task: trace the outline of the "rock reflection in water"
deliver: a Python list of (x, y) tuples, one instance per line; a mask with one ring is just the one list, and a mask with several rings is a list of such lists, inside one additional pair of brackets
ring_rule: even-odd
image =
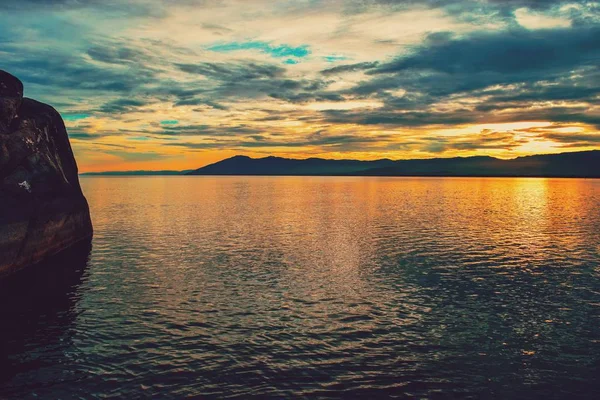
[[(77, 373), (64, 368), (63, 364), (69, 363), (69, 351), (72, 346), (71, 336), (72, 326), (79, 311), (77, 305), (81, 293), (77, 290), (84, 276), (91, 248), (91, 242), (85, 242), (54, 257), (46, 262), (24, 270), (13, 276), (0, 281), (0, 318), (3, 322), (0, 332), (0, 385), (3, 394), (22, 393), (33, 379), (39, 384), (73, 380), (77, 379)], [(35, 343), (35, 349), (30, 348), (31, 343)]]

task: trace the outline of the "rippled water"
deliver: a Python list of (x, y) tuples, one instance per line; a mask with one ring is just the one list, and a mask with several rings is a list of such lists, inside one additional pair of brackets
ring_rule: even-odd
[(84, 177), (81, 182), (91, 207), (95, 228), (92, 252), (84, 248), (55, 262), (55, 267), (29, 271), (3, 284), (0, 294), (0, 398), (81, 398), (288, 397), (561, 398), (598, 398), (600, 391), (600, 180), (521, 179), (269, 177)]

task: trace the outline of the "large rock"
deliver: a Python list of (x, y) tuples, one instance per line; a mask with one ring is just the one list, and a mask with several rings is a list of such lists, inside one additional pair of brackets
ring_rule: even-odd
[(16, 117), (17, 111), (21, 104), (23, 96), (23, 85), (19, 80), (4, 71), (0, 70), (0, 132), (3, 132), (9, 129), (11, 121)]
[(77, 167), (62, 118), (54, 108), (45, 104), (23, 97), (23, 84), (16, 78), (0, 69), (0, 276), (8, 274), (26, 266), (37, 263), (77, 243), (91, 239), (93, 231), (87, 202), (80, 189)]

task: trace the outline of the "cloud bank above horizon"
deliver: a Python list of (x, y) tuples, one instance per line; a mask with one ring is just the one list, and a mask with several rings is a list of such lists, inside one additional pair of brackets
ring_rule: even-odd
[(63, 114), (81, 171), (137, 169), (192, 169), (232, 155), (377, 159), (489, 155), (508, 158), (528, 154), (600, 149), (600, 1), (519, 0), (424, 0), (310, 0), (288, 1), (246, 0), (4, 0), (0, 5), (0, 67), (24, 81), (25, 95), (51, 104)]

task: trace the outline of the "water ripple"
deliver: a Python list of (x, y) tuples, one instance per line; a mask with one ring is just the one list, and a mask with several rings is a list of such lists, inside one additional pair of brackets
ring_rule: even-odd
[(0, 312), (6, 327), (1, 330), (0, 398), (17, 398), (316, 398), (592, 398), (600, 396), (600, 216), (600, 180), (523, 179), (486, 179), (193, 177), (85, 178), (81, 182), (91, 207), (96, 232), (91, 253), (15, 279), (0, 288)]

